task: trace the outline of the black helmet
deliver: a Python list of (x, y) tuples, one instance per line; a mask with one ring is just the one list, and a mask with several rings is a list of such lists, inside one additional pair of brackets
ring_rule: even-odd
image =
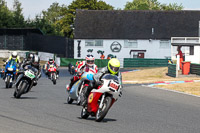
[(33, 56), (31, 64), (35, 67), (39, 66), (40, 60), (40, 59), (38, 55), (34, 55), (34, 58)]
[(29, 53), (27, 57), (27, 60), (30, 61), (33, 59), (34, 55), (34, 53)]

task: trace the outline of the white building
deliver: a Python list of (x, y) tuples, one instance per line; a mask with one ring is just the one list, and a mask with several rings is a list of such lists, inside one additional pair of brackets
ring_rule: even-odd
[(172, 51), (171, 53), (172, 60), (176, 60), (177, 46), (181, 46), (181, 49), (184, 54), (185, 60), (186, 61), (190, 61), (188, 62), (200, 64), (200, 37), (172, 37), (171, 39), (172, 49), (171, 47)]
[(138, 11), (134, 10), (130, 11), (112, 10), (107, 11), (99, 10), (77, 10), (76, 13), (74, 38), (74, 58), (79, 59), (85, 58), (87, 54), (93, 54), (97, 60), (100, 56), (97, 51), (103, 51), (106, 58), (110, 53), (118, 58), (157, 58), (162, 59), (171, 57), (171, 37), (184, 36), (198, 36), (198, 29), (200, 17), (200, 11)]

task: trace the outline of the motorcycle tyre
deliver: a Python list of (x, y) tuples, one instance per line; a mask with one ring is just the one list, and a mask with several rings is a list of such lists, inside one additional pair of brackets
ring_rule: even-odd
[(86, 109), (84, 108), (82, 108), (81, 113), (81, 117), (82, 119), (86, 119), (90, 116), (89, 115)]
[(104, 110), (98, 109), (97, 114), (96, 112), (96, 117), (95, 118), (96, 122), (101, 122), (103, 120), (107, 113), (110, 108), (112, 102), (112, 98), (110, 97), (105, 97), (103, 104), (105, 104), (102, 106), (107, 106), (105, 108), (103, 107)]
[[(26, 82), (23, 82), (20, 88), (18, 88), (18, 92), (16, 92), (16, 90), (15, 90), (14, 95), (13, 95), (15, 98), (19, 99), (23, 93), (26, 86)], [(17, 89), (17, 88), (16, 89)]]
[(7, 79), (6, 84), (6, 88), (9, 88), (10, 84), (10, 76), (8, 76)]
[(68, 104), (72, 104), (73, 100), (70, 96), (68, 96), (67, 101)]

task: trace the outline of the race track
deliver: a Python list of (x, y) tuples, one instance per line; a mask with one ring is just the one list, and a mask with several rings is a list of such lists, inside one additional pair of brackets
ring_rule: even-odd
[(51, 81), (43, 76), (39, 81), (37, 86), (32, 88), (32, 91), (27, 94), (23, 95), (21, 99), (17, 99), (13, 98), (14, 89), (6, 89), (2, 78), (0, 81), (0, 133), (103, 133), (101, 132), (108, 133), (200, 133), (200, 98), (190, 96), (153, 88), (150, 88), (137, 85), (124, 85), (124, 89), (122, 97), (114, 104), (103, 121), (101, 122), (95, 122), (93, 117), (89, 117), (86, 121), (80, 118), (81, 107), (74, 104), (68, 105), (66, 101), (67, 94), (65, 88), (66, 83), (69, 83), (70, 76), (66, 70), (61, 70), (61, 75), (56, 85), (53, 85)]

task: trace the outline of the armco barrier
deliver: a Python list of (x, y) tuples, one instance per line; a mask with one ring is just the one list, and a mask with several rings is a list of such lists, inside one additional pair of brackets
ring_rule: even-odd
[[(81, 61), (85, 59), (79, 59), (65, 58), (60, 58), (60, 65), (63, 66), (68, 66), (69, 64), (70, 63), (74, 65), (75, 65), (77, 61)], [(107, 59), (101, 60), (103, 59), (97, 59), (96, 58), (95, 63), (98, 67), (103, 67), (107, 66), (108, 62), (108, 60)]]
[(191, 63), (190, 66), (190, 73), (193, 74), (200, 75), (200, 64)]
[(168, 59), (152, 59), (136, 58), (124, 58), (124, 68), (131, 67), (163, 67), (168, 66)]
[(172, 77), (176, 77), (176, 64), (168, 64), (168, 71), (167, 75)]

